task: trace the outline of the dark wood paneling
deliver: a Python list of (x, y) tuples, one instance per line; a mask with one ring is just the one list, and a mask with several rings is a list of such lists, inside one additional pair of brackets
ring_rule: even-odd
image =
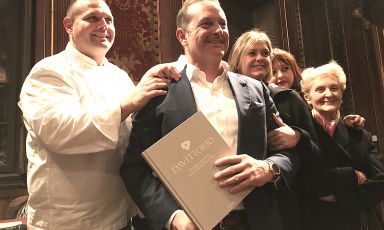
[[(239, 36), (246, 31), (254, 28), (258, 28), (267, 32), (271, 39), (274, 44), (278, 44), (282, 41), (281, 37), (279, 33), (278, 25), (279, 24), (275, 22), (280, 19), (275, 16), (273, 12), (275, 8), (274, 4), (279, 0), (269, 1), (263, 1), (255, 2), (251, 4), (233, 0), (221, 0), (221, 5), (223, 9), (226, 14), (230, 36), (229, 45), (230, 49), (234, 43)], [(227, 60), (229, 53), (228, 51), (223, 60)]]
[(363, 4), (363, 9), (365, 14), (364, 14), (368, 19), (371, 22), (375, 25), (377, 26), (384, 27), (384, 12), (383, 14), (384, 8), (384, 1), (382, 0), (365, 0)]
[(329, 37), (328, 28), (328, 24), (325, 11), (325, 5), (324, 0), (315, 1), (301, 0), (299, 2), (301, 16), (302, 28), (303, 40), (305, 56), (305, 60), (306, 66), (316, 66), (327, 63), (331, 58), (331, 48)]
[(177, 60), (178, 56), (182, 53), (182, 48), (179, 42), (176, 37), (176, 16), (179, 9), (181, 8), (182, 2), (181, 0), (162, 0), (158, 1), (159, 29), (158, 28), (159, 38), (160, 58), (159, 62), (169, 62)]
[[(377, 144), (382, 153), (384, 154), (384, 99), (384, 68), (383, 70), (384, 62), (384, 26), (371, 26), (370, 30), (367, 33), (367, 38), (372, 41), (366, 45), (369, 47), (370, 61), (369, 61), (371, 72), (372, 90), (374, 110), (376, 120), (377, 132)], [(384, 157), (383, 162), (384, 164)]]
[(342, 1), (342, 8), (343, 28), (345, 36), (345, 47), (347, 56), (348, 70), (347, 75), (350, 79), (350, 98), (353, 104), (353, 112), (361, 115), (366, 118), (366, 123), (365, 128), (373, 134), (379, 140), (374, 142), (378, 146), (379, 151), (383, 153), (384, 111), (384, 105), (383, 101), (384, 95), (383, 86), (382, 55), (380, 55), (383, 51), (381, 47), (384, 45), (383, 40), (380, 41), (380, 30), (382, 35), (382, 28), (378, 29), (374, 24), (367, 24), (365, 19), (360, 17), (354, 10), (359, 6), (356, 2)]
[(50, 12), (51, 10), (50, 1), (46, 0), (40, 0), (35, 2), (34, 9), (35, 23), (34, 27), (35, 43), (32, 45), (35, 47), (34, 52), (35, 50), (34, 57), (34, 62), (37, 62), (45, 57), (50, 55), (50, 33), (49, 33), (51, 26)]
[(64, 49), (68, 41), (68, 36), (63, 26), (63, 19), (66, 14), (66, 10), (70, 0), (62, 0), (58, 1), (46, 0), (37, 0), (34, 6), (35, 10), (35, 28), (34, 59), (34, 63), (48, 56), (58, 53)]
[[(282, 11), (284, 9), (286, 16), (286, 22), (285, 20), (286, 28), (286, 32), (283, 33), (287, 35), (287, 38), (283, 38), (286, 44), (282, 48), (290, 52), (295, 56), (297, 61), (301, 67), (305, 66), (304, 48), (303, 41), (302, 33), (301, 16), (299, 11), (299, 7), (298, 0), (284, 0), (284, 4), (279, 6)], [(280, 0), (281, 3), (283, 0)]]
[(63, 20), (66, 15), (66, 11), (68, 6), (70, 2), (70, 0), (61, 0), (59, 1), (54, 1), (54, 5), (53, 7), (55, 14), (53, 15), (54, 21), (54, 45), (53, 49), (54, 53), (57, 53), (65, 49), (65, 47), (68, 42), (68, 35), (64, 28), (63, 24)]
[(47, 56), (51, 55), (51, 49), (50, 51), (51, 42), (50, 44), (51, 38), (51, 19), (50, 15), (51, 9), (51, 0), (37, 0), (34, 6), (35, 18), (35, 29), (34, 27), (35, 32), (34, 55), (34, 63), (35, 63)]
[(279, 48), (287, 50), (289, 49), (289, 39), (288, 32), (287, 17), (287, 13), (285, 5), (286, 4), (286, 0), (274, 0), (274, 5), (275, 9), (273, 10), (277, 13), (275, 14), (276, 20), (277, 35), (278, 40), (277, 40), (276, 44)]
[(331, 56), (330, 58), (334, 60), (343, 67), (344, 70), (347, 75), (347, 81), (346, 90), (343, 95), (343, 102), (341, 110), (342, 114), (351, 114), (355, 113), (354, 105), (353, 101), (351, 85), (351, 79), (348, 74), (349, 72), (347, 52), (346, 48), (345, 33), (343, 22), (345, 21), (342, 12), (343, 7), (339, 1), (329, 0), (325, 0), (325, 13), (327, 20), (328, 24), (328, 28), (330, 40)]
[(244, 32), (249, 30), (253, 28), (252, 17), (252, 7), (245, 7), (244, 5), (236, 3), (232, 0), (221, 0), (221, 5), (226, 15), (228, 23), (229, 35), (230, 33), (229, 42), (229, 49), (224, 58), (226, 60), (228, 59), (229, 51), (238, 37)]

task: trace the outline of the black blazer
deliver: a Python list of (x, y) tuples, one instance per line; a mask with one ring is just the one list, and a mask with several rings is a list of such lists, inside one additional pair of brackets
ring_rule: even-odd
[[(180, 81), (170, 84), (167, 95), (157, 97), (150, 101), (133, 119), (133, 127), (127, 152), (121, 169), (121, 173), (128, 191), (144, 215), (151, 229), (162, 229), (174, 211), (180, 208), (159, 180), (153, 176), (151, 170), (141, 156), (141, 152), (150, 146), (197, 111), (196, 105), (190, 83), (184, 69)], [(280, 180), (281, 186), (292, 177), (292, 173), (297, 166), (298, 156), (288, 151), (268, 155), (267, 151), (266, 132), (277, 127), (272, 118), (272, 113), (278, 113), (265, 85), (260, 82), (245, 76), (229, 72), (227, 76), (237, 105), (239, 123), (238, 130), (238, 146), (237, 153), (242, 154), (248, 154), (257, 159), (271, 159), (281, 168), (284, 179)], [(248, 216), (248, 220), (252, 229), (269, 230), (277, 230), (282, 229), (276, 197), (276, 188), (271, 182), (260, 188), (256, 188), (243, 200)]]
[[(306, 103), (296, 91), (279, 87), (269, 87), (271, 94), (271, 96), (284, 123), (301, 133), (301, 139), (293, 150), (302, 158), (316, 156), (316, 152), (318, 148), (312, 140), (312, 136), (314, 133), (314, 129), (310, 112)], [(282, 189), (278, 190), (278, 201), (284, 230), (296, 230), (300, 229), (300, 220), (297, 188), (298, 186), (298, 180), (296, 176), (291, 182), (290, 189), (284, 190)], [(300, 161), (300, 168), (304, 162)]]
[(286, 124), (294, 128), (299, 128), (307, 132), (313, 136), (314, 131), (311, 115), (307, 104), (295, 90), (278, 87), (270, 87), (271, 96), (279, 112), (280, 116)]
[[(342, 229), (355, 230), (360, 230), (361, 226), (368, 226), (370, 230), (373, 229), (381, 230), (378, 219), (373, 210), (376, 205), (384, 198), (384, 173), (381, 158), (374, 145), (371, 141), (371, 136), (367, 131), (351, 128), (347, 128), (342, 121), (338, 123), (333, 137), (329, 136), (320, 124), (313, 120), (313, 124), (315, 129), (316, 140), (320, 149), (321, 158), (315, 162), (302, 162), (307, 166), (302, 174), (301, 206), (302, 210), (303, 229), (314, 230), (318, 229), (337, 230)], [(355, 169), (362, 172), (367, 176), (368, 181), (362, 185), (358, 187)], [(327, 202), (317, 198), (332, 194), (336, 196), (336, 202)]]

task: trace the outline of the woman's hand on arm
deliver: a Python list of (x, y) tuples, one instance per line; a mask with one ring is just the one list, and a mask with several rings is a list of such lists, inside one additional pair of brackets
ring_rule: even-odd
[(356, 170), (355, 171), (357, 177), (357, 181), (358, 185), (362, 185), (363, 184), (367, 181), (367, 177), (366, 176), (363, 172)]
[(364, 127), (365, 122), (365, 118), (359, 115), (348, 115), (343, 118), (343, 120), (344, 124), (349, 127), (355, 127), (353, 128), (363, 129)]
[(292, 148), (296, 146), (299, 141), (301, 137), (301, 133), (298, 131), (294, 130), (283, 122), (283, 121), (274, 114), (273, 113), (273, 118), (275, 121), (279, 126), (280, 127), (276, 129), (269, 132), (268, 131), (267, 137), (267, 141), (269, 150), (280, 150)]

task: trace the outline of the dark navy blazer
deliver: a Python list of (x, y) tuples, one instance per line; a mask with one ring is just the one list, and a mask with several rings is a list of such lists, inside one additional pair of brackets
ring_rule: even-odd
[[(167, 94), (153, 99), (139, 112), (134, 117), (132, 130), (129, 144), (121, 170), (121, 174), (125, 182), (128, 191), (144, 215), (151, 229), (162, 229), (174, 211), (181, 208), (168, 192), (160, 181), (152, 175), (152, 171), (140, 155), (143, 151), (195, 113), (197, 109), (191, 86), (184, 69), (181, 75), (181, 80), (170, 84)], [(267, 141), (266, 137), (267, 131), (274, 129), (276, 125), (272, 118), (272, 113), (278, 113), (270, 96), (267, 87), (261, 82), (239, 74), (228, 72), (229, 83), (235, 99), (238, 112), (238, 154), (247, 154), (256, 159), (272, 159), (281, 169), (283, 177), (278, 187), (269, 183), (260, 188), (256, 188), (243, 200), (248, 216), (249, 223), (252, 229), (265, 230), (282, 230), (278, 205), (276, 198), (276, 188), (288, 184), (298, 167), (298, 156), (288, 151), (283, 152), (267, 153)]]

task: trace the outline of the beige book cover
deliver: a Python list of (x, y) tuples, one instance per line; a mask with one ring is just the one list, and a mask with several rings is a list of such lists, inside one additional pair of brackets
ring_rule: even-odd
[(200, 229), (205, 230), (211, 229), (217, 224), (235, 207), (241, 202), (250, 191), (247, 191), (235, 194), (231, 194), (224, 188), (220, 188), (217, 181), (213, 177), (215, 173), (219, 170), (214, 164), (215, 160), (227, 155), (233, 154), (229, 147), (220, 135), (201, 112), (196, 113), (142, 153), (143, 157), (189, 217)]

